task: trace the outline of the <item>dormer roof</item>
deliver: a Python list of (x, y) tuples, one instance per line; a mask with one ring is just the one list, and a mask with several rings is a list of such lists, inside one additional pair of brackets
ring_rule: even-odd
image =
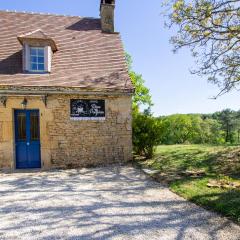
[(53, 52), (54, 52), (58, 50), (55, 41), (40, 29), (37, 29), (37, 30), (23, 34), (19, 35), (17, 38), (22, 45), (26, 42), (37, 41), (45, 43), (51, 46)]

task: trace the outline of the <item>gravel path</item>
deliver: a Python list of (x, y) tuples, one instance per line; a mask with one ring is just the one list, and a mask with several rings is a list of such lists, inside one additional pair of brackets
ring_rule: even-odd
[(0, 174), (0, 239), (15, 240), (27, 239), (31, 240), (40, 239), (45, 240), (64, 239), (94, 239), (138, 239), (147, 240), (162, 239), (166, 240), (171, 239), (201, 239), (206, 240), (211, 239), (240, 240), (240, 226), (234, 224), (226, 219), (198, 207), (182, 199), (164, 187), (146, 178), (140, 171), (130, 167), (112, 168), (105, 168), (74, 170), (33, 173)]

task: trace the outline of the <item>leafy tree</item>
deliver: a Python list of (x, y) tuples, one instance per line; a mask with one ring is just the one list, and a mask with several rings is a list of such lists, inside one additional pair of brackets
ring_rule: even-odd
[[(128, 65), (129, 75), (135, 88), (135, 92), (133, 98), (132, 104), (133, 110), (133, 140), (134, 150), (136, 154), (142, 155), (148, 158), (152, 157), (154, 153), (154, 148), (158, 143), (159, 133), (156, 120), (151, 116), (151, 111), (152, 101), (149, 89), (145, 86), (145, 82), (141, 75), (132, 70), (132, 59), (130, 55), (126, 53), (126, 60)], [(143, 113), (140, 112), (140, 107), (144, 107)]]
[[(159, 137), (159, 142), (163, 144), (184, 144), (188, 143), (197, 144), (222, 144), (227, 141), (233, 143), (237, 142), (237, 134), (240, 127), (240, 121), (235, 116), (236, 112), (229, 110), (213, 114), (202, 115), (198, 114), (177, 114), (158, 118), (160, 123), (158, 127), (162, 128), (161, 129), (161, 134)], [(232, 127), (228, 129), (227, 128), (230, 124)], [(238, 121), (239, 125), (236, 124)]]
[(236, 128), (237, 130), (240, 128), (238, 128), (240, 120), (238, 113), (230, 109), (226, 109), (220, 112), (215, 112), (217, 113), (213, 114), (213, 118), (217, 119), (221, 122), (222, 128), (222, 129), (225, 133), (225, 142), (227, 142), (234, 143), (235, 141)]
[(239, 111), (237, 112), (236, 113), (236, 118), (234, 123), (237, 137), (236, 142), (239, 143), (240, 143), (240, 111)]
[(163, 118), (162, 123), (163, 127), (163, 141), (167, 144), (180, 144), (188, 142), (191, 140), (194, 133), (192, 130), (192, 119), (188, 115), (180, 114), (176, 114), (174, 115), (168, 116)]
[(174, 139), (175, 142), (180, 144), (184, 143), (189, 139), (191, 132), (191, 120), (185, 115), (173, 115), (172, 117), (171, 115), (172, 127), (172, 131)]
[(204, 143), (206, 142), (205, 135), (207, 135), (203, 133), (203, 128), (204, 122), (202, 118), (199, 114), (189, 114), (191, 115), (186, 115), (190, 118), (191, 124), (191, 134), (189, 140), (190, 143), (198, 144), (200, 143)]
[(150, 93), (150, 91), (145, 85), (144, 86), (145, 82), (141, 75), (132, 70), (132, 60), (131, 56), (127, 53), (125, 54), (128, 67), (129, 71), (129, 75), (135, 88), (135, 93), (133, 97), (133, 110), (135, 111), (139, 111), (140, 106), (141, 106), (145, 107), (148, 112), (149, 112), (152, 105), (153, 105), (152, 100)]
[(177, 28), (177, 33), (171, 39), (175, 51), (186, 46), (190, 48), (194, 57), (196, 58), (198, 68), (191, 72), (196, 74), (208, 76), (209, 81), (219, 86), (220, 90), (219, 96), (229, 91), (240, 83), (240, 0), (192, 0), (188, 1), (184, 0), (169, 0), (167, 4), (169, 12), (167, 26)]
[(159, 136), (159, 142), (162, 144), (173, 144), (175, 143), (172, 136), (171, 120), (167, 117), (160, 117), (158, 119), (159, 125), (160, 125), (162, 130), (160, 135)]
[(211, 118), (207, 118), (201, 122), (201, 135), (202, 137), (200, 142), (199, 143), (218, 144), (223, 144), (225, 141), (224, 135), (224, 131), (222, 131), (221, 125), (219, 121)]

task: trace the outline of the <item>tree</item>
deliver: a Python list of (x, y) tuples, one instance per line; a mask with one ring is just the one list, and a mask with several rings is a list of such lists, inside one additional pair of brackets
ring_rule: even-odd
[(203, 120), (201, 124), (201, 132), (202, 138), (200, 143), (217, 144), (222, 144), (225, 142), (224, 135), (224, 131), (222, 131), (221, 127), (222, 127), (221, 123), (218, 120), (210, 118), (207, 118)]
[(225, 134), (224, 127), (217, 114), (213, 114), (215, 115), (210, 114), (206, 115), (196, 114), (176, 114), (159, 118), (159, 122), (158, 126), (161, 129), (159, 139), (159, 143), (164, 144), (183, 144), (187, 143), (196, 144), (221, 144), (225, 142)]
[(140, 106), (142, 106), (146, 108), (146, 110), (150, 111), (151, 106), (153, 105), (150, 93), (150, 90), (144, 85), (145, 83), (144, 78), (143, 80), (142, 75), (136, 73), (132, 68), (132, 60), (131, 56), (127, 53), (125, 54), (128, 67), (129, 71), (129, 75), (135, 88), (135, 92), (133, 98), (133, 110), (135, 111), (139, 111)]
[(218, 85), (220, 89), (218, 96), (229, 91), (240, 84), (240, 0), (192, 0), (188, 1), (182, 0), (169, 0), (167, 7), (171, 6), (171, 10), (169, 10), (167, 26), (170, 27), (177, 27), (177, 34), (171, 38), (171, 41), (174, 46), (175, 51), (184, 47), (188, 47), (190, 48), (199, 68), (191, 72), (196, 74), (208, 76), (208, 80), (213, 83)]
[(236, 113), (236, 118), (235, 123), (237, 134), (237, 142), (239, 145), (240, 141), (240, 111), (239, 111), (237, 112)]
[[(133, 140), (134, 150), (136, 154), (145, 156), (147, 158), (151, 158), (154, 153), (154, 147), (158, 144), (159, 134), (159, 129), (157, 125), (157, 121), (151, 115), (151, 111), (152, 101), (149, 89), (145, 86), (145, 82), (141, 75), (132, 70), (132, 59), (130, 55), (126, 53), (126, 60), (128, 65), (129, 75), (135, 88), (135, 92), (133, 98)], [(140, 111), (140, 107), (144, 108), (142, 114)]]
[(228, 142), (233, 143), (234, 141), (234, 137), (236, 122), (236, 112), (235, 112), (230, 109), (225, 109), (224, 111), (218, 112), (213, 115), (214, 118), (219, 120), (221, 122), (222, 128), (222, 129), (225, 133), (225, 140), (226, 144)]

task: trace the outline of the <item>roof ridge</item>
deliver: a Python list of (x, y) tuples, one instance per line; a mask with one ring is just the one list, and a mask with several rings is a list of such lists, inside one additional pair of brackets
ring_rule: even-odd
[(44, 33), (42, 34), (46, 35), (43, 31), (42, 29), (38, 28), (38, 29), (28, 32), (25, 33), (20, 35), (19, 37), (24, 37), (22, 36), (30, 35), (34, 33), (39, 32)]
[(82, 18), (95, 19), (99, 19), (101, 18), (81, 16), (77, 15), (73, 15), (61, 14), (53, 13), (37, 12), (21, 11), (14, 10), (10, 10), (6, 9), (7, 10), (1, 10), (0, 8), (0, 12), (9, 13), (17, 13), (22, 14), (37, 15), (55, 16), (64, 17), (77, 17)]

